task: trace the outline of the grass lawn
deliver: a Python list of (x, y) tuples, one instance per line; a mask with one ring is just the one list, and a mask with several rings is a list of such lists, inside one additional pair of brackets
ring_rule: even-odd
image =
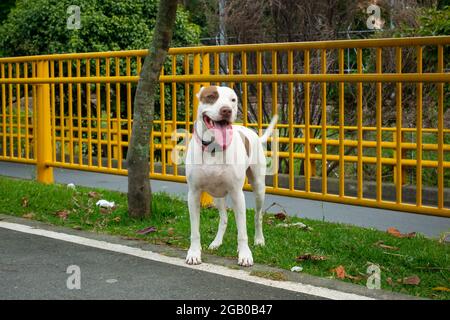
[[(337, 273), (331, 271), (339, 266), (343, 266), (347, 275), (343, 280), (363, 285), (367, 283), (366, 269), (371, 264), (377, 264), (381, 270), (381, 287), (386, 290), (435, 299), (450, 299), (450, 244), (427, 238), (419, 234), (411, 238), (399, 238), (385, 232), (342, 224), (287, 217), (283, 222), (272, 215), (266, 214), (264, 218), (265, 247), (254, 247), (251, 240), (250, 245), (253, 252), (255, 262), (288, 269), (294, 266), (302, 266), (304, 273), (331, 278), (337, 277)], [(184, 201), (162, 193), (154, 194), (153, 200), (153, 217), (145, 220), (132, 220), (127, 215), (127, 199), (126, 194), (111, 191), (79, 187), (73, 190), (63, 185), (44, 185), (36, 182), (0, 177), (0, 213), (33, 219), (74, 228), (141, 239), (152, 243), (169, 245), (187, 249), (189, 245), (189, 236), (190, 230), (187, 205)], [(219, 217), (215, 209), (202, 209), (201, 220), (201, 230), (203, 251), (237, 259), (236, 246), (236, 229), (233, 213), (229, 211), (229, 221), (223, 244), (216, 252), (206, 249), (216, 234)], [(116, 209), (111, 211), (100, 210), (94, 205), (100, 198), (116, 202)], [(295, 227), (277, 227), (277, 224), (302, 222), (313, 229), (309, 231)], [(253, 239), (254, 230), (252, 209), (247, 214), (249, 239)], [(326, 260), (309, 260), (297, 262), (296, 257), (305, 254), (321, 256)], [(153, 225), (157, 231), (141, 236), (135, 232)], [(410, 279), (421, 279), (419, 284), (405, 284)]]

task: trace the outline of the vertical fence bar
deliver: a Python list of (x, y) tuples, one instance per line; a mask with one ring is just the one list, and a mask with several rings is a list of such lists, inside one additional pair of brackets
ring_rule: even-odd
[[(65, 164), (65, 139), (66, 141), (65, 134), (65, 122), (64, 101), (64, 84), (60, 82), (59, 86), (60, 106), (60, 125), (61, 147), (61, 162)], [(63, 61), (59, 59), (58, 64), (58, 73), (59, 77), (64, 77), (63, 66)]]
[[(96, 121), (97, 127), (97, 164), (100, 168), (103, 166), (102, 153), (102, 122), (101, 115), (102, 117), (101, 110), (101, 87), (100, 83), (96, 83), (96, 113), (97, 123)], [(96, 77), (100, 77), (100, 59), (96, 58)]]
[[(218, 53), (214, 53), (214, 58), (213, 56), (214, 62), (214, 73), (215, 75), (219, 75), (220, 73), (220, 60), (219, 55)], [(216, 84), (218, 84), (217, 82)]]
[[(377, 186), (376, 195), (376, 199), (378, 203), (382, 201), (382, 146), (382, 91), (382, 83), (377, 81), (376, 86), (376, 138), (377, 142), (376, 153), (377, 164), (376, 173), (376, 188)], [(376, 71), (378, 74), (382, 74), (382, 49), (377, 47), (376, 52)]]
[[(50, 96), (51, 104), (51, 116), (52, 138), (52, 161), (56, 163), (57, 148), (56, 127), (56, 100), (55, 85), (53, 82), (50, 86), (51, 92)], [(54, 61), (49, 61), (50, 65), (50, 77), (54, 79), (55, 75)]]
[[(78, 163), (83, 166), (83, 158), (82, 127), (82, 117), (81, 96), (81, 83), (77, 83), (76, 85), (77, 95), (77, 120), (78, 142)], [(81, 66), (80, 59), (76, 59), (76, 76), (79, 77), (81, 76), (81, 69), (80, 71)]]
[[(185, 94), (184, 98), (185, 110), (185, 128), (187, 135), (190, 131), (190, 84), (186, 82), (184, 85), (185, 87)], [(184, 58), (184, 74), (189, 76), (190, 72), (190, 62), (189, 55), (185, 53)], [(187, 142), (187, 137), (189, 136), (186, 136), (186, 144)]]
[[(444, 204), (444, 145), (444, 83), (441, 82), (437, 83), (438, 97), (437, 96), (438, 102), (438, 169), (437, 173), (438, 181), (438, 208), (443, 210)], [(437, 72), (442, 73), (444, 72), (444, 64), (443, 49), (443, 45), (438, 45), (438, 63)]]
[[(29, 105), (28, 84), (24, 84), (24, 88), (25, 108), (25, 120), (26, 118), (25, 125), (25, 142), (26, 140), (25, 147), (25, 155), (26, 159), (30, 159), (29, 141)], [(24, 79), (28, 78), (28, 63), (24, 63)]]
[[(17, 127), (16, 125), (17, 133), (17, 157), (21, 159), (21, 146), (21, 105), (20, 84), (16, 84), (16, 97), (17, 117)], [(19, 63), (15, 63), (16, 78), (20, 78), (20, 67)]]
[[(47, 164), (52, 161), (52, 154), (51, 142), (52, 137), (51, 132), (50, 92), (50, 88), (49, 84), (38, 84), (37, 89), (37, 141), (35, 141), (37, 153), (36, 157), (37, 161), (37, 180), (43, 183), (53, 183), (53, 168)], [(37, 64), (37, 76), (40, 78), (49, 78), (49, 68), (48, 61), (39, 61)]]
[[(132, 104), (131, 97), (131, 83), (127, 82), (126, 86), (127, 96), (126, 104), (127, 112), (127, 143), (130, 139), (131, 135), (132, 122), (131, 124), (132, 117), (131, 104)], [(129, 76), (131, 75), (131, 65), (130, 56), (126, 57), (126, 75)]]
[[(233, 75), (234, 73), (234, 55), (231, 51), (228, 55), (228, 73), (229, 75)], [(234, 89), (235, 82), (230, 82), (229, 85), (230, 88)]]
[[(244, 126), (247, 126), (248, 122), (248, 84), (247, 82), (243, 82), (242, 86), (243, 90), (242, 101), (243, 123)], [(242, 66), (242, 73), (243, 75), (247, 75), (247, 52), (243, 51), (241, 56)]]
[[(37, 103), (38, 99), (37, 98), (37, 87), (36, 85), (32, 85), (32, 101), (36, 101), (36, 103), (33, 103), (32, 124), (33, 132), (32, 139), (33, 155), (36, 159), (37, 155), (37, 126), (38, 120), (37, 116), (38, 112)], [(31, 61), (31, 77), (33, 78), (37, 77), (37, 62), (33, 61), (32, 63)]]
[[(68, 123), (69, 133), (69, 156), (70, 164), (74, 164), (74, 150), (73, 145), (74, 147), (73, 138), (73, 100), (72, 83), (69, 83), (68, 86), (68, 117), (69, 125)], [(71, 78), (72, 76), (72, 61), (68, 59), (67, 63), (68, 73), (68, 77)]]
[[(2, 89), (2, 98), (1, 96), (2, 104), (2, 153), (3, 157), (6, 157), (7, 141), (7, 137), (6, 133), (7, 123), (6, 118), (7, 120), (7, 113), (6, 92), (6, 86), (7, 85), (3, 84), (1, 85)], [(4, 64), (1, 64), (1, 79), (5, 78), (5, 68)]]
[[(310, 82), (304, 83), (305, 93), (304, 111), (305, 113), (305, 129), (304, 133), (305, 137), (305, 144), (304, 148), (305, 152), (304, 170), (305, 178), (305, 191), (310, 193), (310, 179), (311, 175), (312, 165), (310, 158), (311, 151), (310, 140), (311, 131), (310, 126)], [(304, 74), (310, 74), (310, 51), (305, 49), (304, 54)]]
[[(87, 131), (88, 149), (88, 165), (92, 167), (92, 120), (91, 99), (91, 83), (86, 83), (86, 97), (87, 119), (87, 127), (88, 133)], [(91, 67), (89, 58), (87, 58), (86, 61), (86, 77), (90, 78), (90, 67)]]
[[(257, 120), (258, 132), (261, 133), (262, 129), (263, 115), (263, 111), (262, 86), (262, 82), (257, 82), (257, 109), (258, 107), (257, 114)], [(256, 56), (257, 61), (256, 62), (256, 73), (259, 75), (263, 74), (262, 73), (262, 53), (259, 51), (257, 51)], [(289, 61), (288, 63), (288, 69), (289, 67)]]
[[(183, 137), (186, 148), (187, 148), (189, 140), (190, 134), (190, 120), (191, 122), (190, 113), (190, 107), (191, 103), (190, 94), (190, 85), (187, 81), (184, 85), (184, 94), (185, 116), (185, 136)], [(184, 58), (184, 67), (183, 67), (185, 76), (190, 74), (190, 55), (185, 53)], [(218, 74), (218, 55), (214, 53), (214, 62), (215, 74)]]
[[(339, 196), (344, 198), (345, 194), (345, 165), (344, 158), (345, 148), (344, 144), (345, 136), (344, 128), (345, 124), (344, 95), (344, 82), (339, 82), (339, 89), (338, 87), (339, 93)], [(339, 74), (344, 74), (344, 49), (340, 48), (338, 52), (339, 66)]]
[[(398, 205), (402, 202), (402, 187), (403, 183), (402, 178), (403, 178), (402, 167), (402, 83), (397, 81), (396, 86), (396, 170), (395, 174), (396, 194), (396, 201)], [(402, 51), (401, 47), (396, 47), (396, 73), (400, 74), (402, 71)]]
[[(422, 103), (423, 95), (423, 84), (424, 83), (420, 82), (416, 84), (417, 111), (416, 109), (416, 159), (417, 163), (416, 168), (416, 205), (420, 207), (422, 204), (422, 165), (423, 151), (422, 147), (423, 139), (422, 129), (423, 123), (423, 115), (422, 117), (423, 107)], [(417, 46), (417, 73), (423, 73), (423, 51), (421, 46)]]
[[(14, 139), (13, 118), (13, 86), (12, 84), (8, 84), (8, 89), (9, 115), (9, 128), (10, 140), (10, 157), (14, 157)], [(12, 72), (12, 67), (11, 63), (8, 63), (8, 77), (11, 78), (13, 77)]]
[[(294, 190), (294, 182), (295, 184), (294, 176), (295, 172), (294, 161), (294, 100), (294, 92), (293, 82), (288, 82), (288, 117), (289, 135), (289, 188), (291, 191)], [(289, 49), (288, 54), (288, 74), (293, 74), (293, 51)]]
[[(276, 82), (272, 82), (272, 116), (276, 114), (278, 114), (278, 83)], [(276, 51), (272, 51), (272, 74), (276, 75), (278, 71), (277, 53), (279, 53)], [(278, 171), (276, 171), (273, 176), (273, 188), (278, 188)], [(272, 166), (277, 170), (278, 166), (278, 163), (273, 163)], [(271, 149), (272, 152), (278, 152), (278, 150), (273, 150)]]
[[(116, 125), (117, 123), (116, 140), (117, 145), (116, 148), (116, 157), (118, 165), (118, 169), (121, 170), (122, 168), (122, 132), (121, 127), (122, 129), (121, 110), (121, 95), (120, 88), (121, 84), (120, 83), (116, 83)], [(115, 72), (118, 77), (120, 76), (120, 60), (117, 56), (115, 59), (115, 64), (116, 68)]]
[[(172, 89), (171, 87), (172, 93), (172, 128), (173, 132), (177, 131), (177, 90), (176, 86), (177, 86), (176, 82), (172, 82)], [(169, 153), (168, 161), (173, 165), (173, 173), (174, 175), (178, 175), (178, 168), (175, 162), (172, 161), (172, 151), (171, 151)], [(172, 64), (172, 74), (174, 77), (177, 73), (176, 67), (177, 67), (176, 55), (173, 55)], [(176, 141), (172, 141), (170, 137), (172, 136), (170, 134), (168, 141), (169, 140), (172, 144), (172, 148), (171, 150), (175, 149)], [(168, 132), (171, 134), (172, 132)]]
[[(322, 129), (321, 127), (322, 135), (322, 151), (321, 149), (322, 155), (322, 194), (325, 195), (327, 194), (327, 169), (328, 169), (326, 157), (327, 157), (327, 104), (326, 106), (327, 100), (327, 86), (326, 82), (322, 82), (321, 87), (322, 117)], [(326, 53), (327, 55), (326, 49), (323, 49), (321, 57), (321, 74), (327, 74), (327, 69), (326, 62), (327, 64)]]
[[(111, 89), (111, 85), (108, 81), (106, 84), (106, 107), (107, 139), (107, 165), (108, 169), (112, 169), (112, 156), (111, 135), (111, 95), (110, 97), (111, 92), (110, 87)], [(106, 58), (105, 61), (106, 69), (105, 67), (106, 72), (106, 76), (109, 77), (110, 75), (110, 58)]]
[[(358, 156), (357, 169), (357, 185), (358, 183), (357, 192), (357, 196), (360, 200), (363, 196), (363, 150), (362, 143), (364, 138), (363, 131), (363, 120), (362, 99), (363, 89), (362, 82), (358, 82), (357, 85), (357, 128), (358, 142), (357, 147), (358, 151), (357, 152)], [(358, 47), (357, 52), (357, 70), (358, 74), (362, 74), (362, 49)]]
[[(166, 162), (165, 131), (165, 124), (166, 126), (165, 117), (165, 83), (161, 81), (160, 84), (160, 134), (161, 156), (162, 174), (165, 175), (166, 173)], [(162, 67), (160, 75), (163, 76), (165, 72), (164, 71), (164, 67)]]
[[(199, 102), (200, 101), (196, 98), (196, 94), (199, 92), (200, 88), (200, 83), (196, 82), (193, 85), (193, 96), (194, 94), (193, 101), (193, 121), (196, 121), (197, 117), (197, 113)], [(200, 65), (201, 57), (199, 53), (195, 53), (193, 59), (193, 74), (195, 75), (199, 75), (201, 74), (201, 70)]]

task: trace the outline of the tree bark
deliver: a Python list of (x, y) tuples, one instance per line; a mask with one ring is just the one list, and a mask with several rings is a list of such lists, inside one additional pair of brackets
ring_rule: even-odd
[(176, 14), (178, 0), (161, 0), (159, 3), (158, 13), (152, 42), (142, 68), (134, 100), (133, 127), (127, 155), (128, 177), (128, 209), (130, 217), (141, 218), (151, 216), (151, 190), (149, 176), (149, 161), (150, 139), (153, 124), (154, 106), (154, 98), (156, 89), (159, 84), (159, 75), (167, 54), (172, 37)]

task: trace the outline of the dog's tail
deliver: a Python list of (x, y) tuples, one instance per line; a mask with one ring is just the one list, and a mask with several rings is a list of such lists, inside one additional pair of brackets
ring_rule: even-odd
[(276, 125), (277, 124), (278, 116), (279, 115), (275, 114), (272, 119), (268, 127), (264, 133), (260, 138), (260, 141), (263, 143), (267, 142), (268, 138), (271, 136)]

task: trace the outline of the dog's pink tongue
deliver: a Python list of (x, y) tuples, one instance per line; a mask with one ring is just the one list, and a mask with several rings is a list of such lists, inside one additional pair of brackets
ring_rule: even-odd
[(228, 124), (227, 125), (223, 125), (218, 123), (216, 123), (214, 129), (215, 143), (221, 146), (222, 150), (223, 150), (231, 143), (232, 135), (232, 125)]

